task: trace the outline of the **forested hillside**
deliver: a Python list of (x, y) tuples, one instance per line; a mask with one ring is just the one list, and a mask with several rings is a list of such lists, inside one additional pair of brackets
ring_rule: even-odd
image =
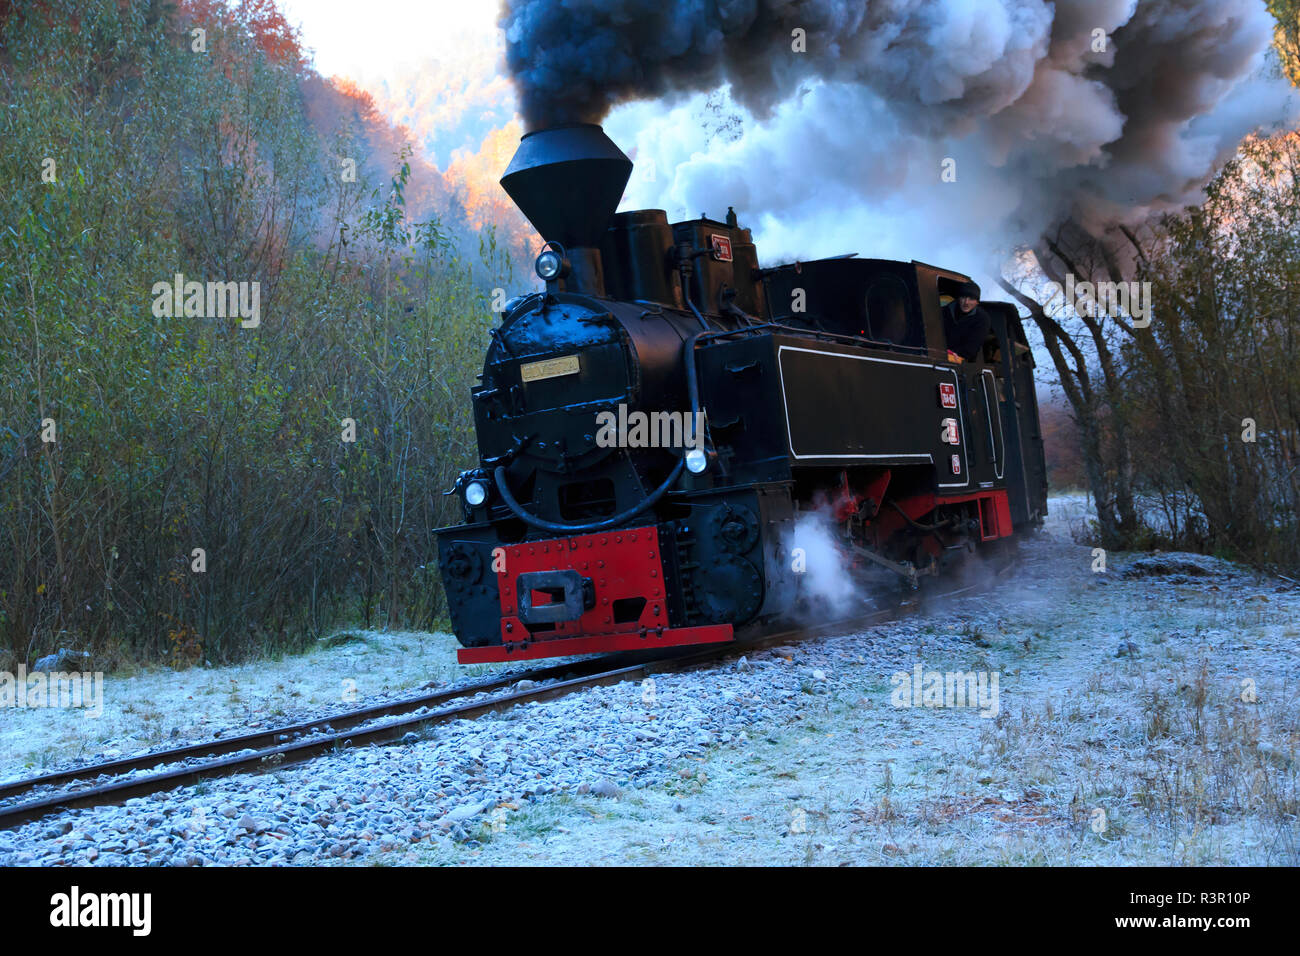
[[(108, 664), (125, 660), (220, 661), (301, 645), (342, 617), (374, 626), (430, 626), (442, 612), (431, 529), (458, 517), (441, 493), (475, 454), (466, 401), (491, 319), (491, 290), (511, 284), (511, 256), (493, 237), (432, 216), (441, 199), (428, 176), (416, 197), (410, 156), (363, 100), (310, 72), (293, 35), (271, 2), (245, 2), (232, 14), (216, 1), (79, 0), (0, 6), (0, 77), (7, 107), (0, 116), (0, 294), (7, 329), (0, 355), (0, 646), (19, 662), (58, 647), (91, 648)], [(195, 310), (157, 289), (179, 282), (257, 283), (257, 317), (210, 315), (211, 293)]]

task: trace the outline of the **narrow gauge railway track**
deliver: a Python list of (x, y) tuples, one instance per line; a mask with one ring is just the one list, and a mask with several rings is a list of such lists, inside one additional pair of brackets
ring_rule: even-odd
[(31, 778), (0, 784), (0, 802), (41, 787), (56, 786), (108, 776), (119, 775), (192, 758), (219, 756), (245, 750), (268, 748), (306, 734), (331, 732), (345, 729), (386, 717), (395, 716), (480, 693), (497, 691), (526, 679), (540, 681), (566, 676), (579, 676), (585, 671), (597, 670), (620, 658), (620, 654), (565, 664), (556, 664), (485, 681), (397, 700), (234, 737), (218, 738), (182, 747), (136, 755), (111, 761), (84, 765)]
[[(642, 661), (609, 668), (611, 662), (637, 656), (627, 653), (540, 668), (504, 678), (374, 706), (280, 728), (53, 773), (0, 786), (0, 801), (39, 789), (138, 771), (197, 758), (213, 759), (12, 804), (0, 807), (0, 829), (12, 828), (59, 811), (120, 803), (131, 798), (195, 784), (202, 780), (242, 773), (282, 769), (346, 747), (393, 742), (423, 727), (454, 720), (474, 718), (529, 702), (555, 699), (583, 689), (645, 677), (656, 672), (699, 665), (735, 654), (819, 636), (848, 627), (869, 627), (902, 617), (917, 610), (918, 604), (906, 604), (819, 624), (765, 633), (743, 642), (716, 645), (697, 651), (659, 654)], [(508, 688), (524, 680), (545, 680), (576, 672), (578, 676), (550, 684), (427, 710), (431, 706)], [(986, 584), (974, 584), (926, 596), (927, 604), (984, 589)], [(400, 719), (371, 727), (359, 726), (391, 715)], [(295, 735), (309, 733), (310, 737), (288, 740)], [(999, 577), (1009, 569), (1010, 563), (997, 571)]]

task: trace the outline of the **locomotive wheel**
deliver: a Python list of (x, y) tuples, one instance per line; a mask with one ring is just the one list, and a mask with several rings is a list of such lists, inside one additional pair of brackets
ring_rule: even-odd
[(730, 555), (719, 556), (700, 567), (696, 593), (700, 609), (711, 623), (744, 623), (756, 614), (762, 602), (763, 588), (760, 576), (752, 563), (744, 557)]

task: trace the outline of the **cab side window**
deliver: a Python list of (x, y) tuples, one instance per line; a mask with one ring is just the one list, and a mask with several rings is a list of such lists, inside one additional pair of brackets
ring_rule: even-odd
[(909, 304), (910, 297), (907, 285), (895, 275), (882, 275), (874, 278), (868, 287), (866, 295), (866, 307), (869, 337), (877, 341), (901, 345), (916, 345), (915, 338), (916, 325), (911, 318)]

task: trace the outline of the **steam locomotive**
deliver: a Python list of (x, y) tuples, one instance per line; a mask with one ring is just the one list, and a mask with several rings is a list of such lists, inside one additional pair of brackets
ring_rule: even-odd
[(492, 334), (479, 384), (471, 390), (480, 462), (455, 482), (465, 523), (438, 530), (439, 565), (463, 664), (732, 641), (756, 623), (789, 615), (806, 598), (793, 530), (803, 514), (816, 513), (833, 529), (841, 558), (914, 589), (945, 570), (955, 557), (1004, 542), (1046, 514), (1046, 479), (1030, 349), (1013, 305), (985, 302), (992, 329), (974, 361), (949, 361), (940, 308), (969, 277), (924, 263), (841, 257), (761, 268), (751, 236), (734, 215), (670, 223), (662, 209), (615, 213), (633, 165), (598, 125), (574, 124), (525, 134), (500, 184), (547, 242), (534, 266), (546, 290), (512, 298)]

